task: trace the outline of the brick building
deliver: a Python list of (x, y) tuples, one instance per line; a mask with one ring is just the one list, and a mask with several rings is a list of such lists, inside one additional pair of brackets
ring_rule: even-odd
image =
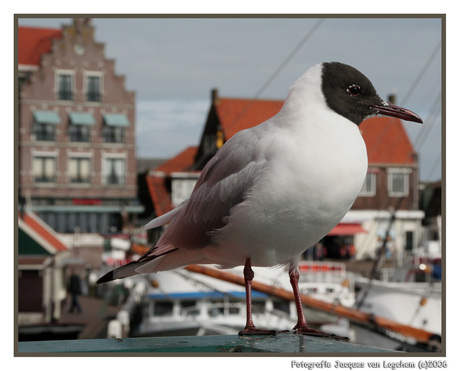
[(26, 205), (58, 233), (88, 233), (92, 234), (128, 231), (136, 214), (144, 210), (136, 198), (135, 117), (135, 93), (126, 90), (124, 77), (116, 74), (114, 60), (106, 59), (104, 44), (95, 41), (93, 28), (90, 19), (74, 18), (72, 25), (65, 25), (60, 29), (49, 29), (26, 27), (18, 27), (18, 140), (19, 200), (20, 206)]

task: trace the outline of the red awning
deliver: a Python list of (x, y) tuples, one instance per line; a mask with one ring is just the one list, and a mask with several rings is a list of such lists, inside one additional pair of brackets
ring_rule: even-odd
[(359, 223), (339, 223), (338, 225), (331, 230), (328, 234), (329, 236), (340, 235), (354, 235), (360, 233), (366, 233), (368, 232), (364, 229), (362, 227)]

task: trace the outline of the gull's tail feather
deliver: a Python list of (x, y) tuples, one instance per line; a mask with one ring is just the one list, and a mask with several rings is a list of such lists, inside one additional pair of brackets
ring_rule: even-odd
[(131, 276), (138, 274), (137, 270), (136, 269), (149, 262), (144, 262), (134, 261), (115, 269), (109, 272), (100, 278), (98, 279), (97, 284), (108, 282), (117, 279), (119, 279)]
[(148, 255), (146, 254), (138, 260), (129, 263), (113, 270), (101, 277), (97, 282), (98, 284), (139, 274), (144, 274), (184, 267), (188, 265), (201, 263), (202, 264), (210, 263), (198, 250), (182, 250), (174, 248), (159, 255)]
[[(131, 276), (141, 273), (145, 272), (138, 270), (145, 265), (156, 266), (161, 262), (161, 257), (167, 254), (169, 254), (179, 249), (169, 246), (169, 250), (165, 250), (159, 254), (155, 254), (156, 247), (151, 248), (151, 249), (137, 260), (117, 268), (109, 272), (97, 280), (97, 284), (111, 281), (117, 279), (125, 278)], [(150, 272), (154, 272), (153, 270)]]

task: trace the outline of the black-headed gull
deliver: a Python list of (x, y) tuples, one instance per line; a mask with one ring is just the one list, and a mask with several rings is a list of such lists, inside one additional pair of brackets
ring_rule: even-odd
[(371, 82), (361, 73), (350, 66), (336, 62), (314, 65), (293, 84), (281, 110), (275, 116), (253, 128), (240, 131), (228, 140), (204, 168), (189, 199), (170, 212), (153, 220), (146, 225), (146, 229), (169, 224), (157, 244), (137, 260), (114, 270), (99, 279), (99, 283), (138, 274), (168, 270), (193, 264), (216, 264), (223, 268), (243, 266), (246, 288), (247, 320), (245, 328), (240, 334), (265, 334), (274, 332), (256, 328), (252, 322), (251, 298), (252, 266), (277, 266), (288, 265), (298, 316), (296, 331), (303, 334), (327, 335), (309, 327), (304, 316), (298, 288), (299, 274), (297, 264), (301, 254), (325, 236), (347, 213), (361, 190), (367, 171), (367, 151), (358, 126), (365, 118), (381, 114), (421, 123), (420, 117), (408, 110), (384, 102), (377, 94)]

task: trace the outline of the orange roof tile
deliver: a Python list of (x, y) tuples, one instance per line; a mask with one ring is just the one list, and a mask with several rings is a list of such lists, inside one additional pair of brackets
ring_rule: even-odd
[(167, 173), (186, 171), (194, 164), (195, 158), (198, 149), (195, 145), (187, 148), (177, 155), (156, 168), (155, 171), (159, 171)]
[(31, 27), (18, 27), (18, 65), (40, 65), (41, 55), (45, 53), (49, 53), (51, 50), (51, 43), (52, 39), (61, 38), (62, 34), (61, 29), (51, 29)]
[(147, 185), (151, 196), (155, 211), (156, 215), (160, 216), (168, 212), (173, 209), (170, 192), (169, 193), (165, 183), (166, 180), (164, 176), (148, 175), (147, 174), (146, 179)]
[(388, 117), (374, 117), (365, 121), (360, 125), (360, 129), (367, 147), (368, 157), (369, 164), (390, 164), (394, 165), (401, 164), (415, 164), (414, 150), (406, 132), (400, 119)]
[(224, 98), (219, 98), (215, 104), (217, 111), (225, 136), (226, 140), (230, 139), (237, 132), (257, 125), (268, 119), (278, 113), (283, 104), (283, 101), (275, 100), (260, 100), (246, 99)]
[(50, 244), (53, 249), (57, 251), (65, 251), (69, 249), (57, 236), (55, 231), (50, 227), (41, 219), (35, 214), (29, 211), (23, 213), (19, 213), (19, 217), (29, 227), (49, 244)]

